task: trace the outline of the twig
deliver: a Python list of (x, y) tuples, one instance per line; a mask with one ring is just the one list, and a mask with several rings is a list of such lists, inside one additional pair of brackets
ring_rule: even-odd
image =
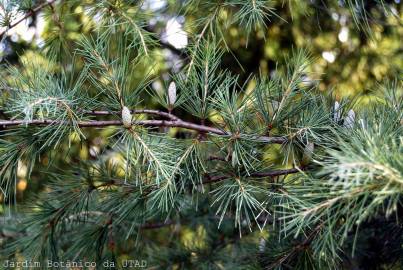
[[(160, 116), (165, 117), (172, 120), (179, 120), (179, 118), (172, 114), (165, 112), (157, 110), (147, 109), (141, 109), (137, 110), (131, 110), (131, 113), (134, 114), (151, 114)], [(92, 115), (104, 116), (107, 115), (119, 115), (122, 113), (120, 112), (113, 112), (101, 110), (101, 111), (94, 110), (92, 111), (88, 111), (85, 113)]]
[(174, 224), (174, 221), (172, 220), (168, 220), (164, 222), (148, 223), (142, 224), (140, 228), (143, 229), (148, 229), (146, 230), (153, 229), (157, 229), (168, 226)]
[(277, 170), (265, 172), (259, 172), (253, 173), (252, 172), (251, 177), (273, 177), (278, 176), (291, 174), (300, 172), (304, 169), (300, 168), (293, 168), (289, 169)]
[(32, 16), (42, 9), (47, 6), (51, 6), (57, 0), (46, 0), (45, 2), (39, 5), (25, 14), (23, 17), (16, 21), (10, 24), (9, 25), (4, 31), (0, 32), (0, 37), (2, 37), (5, 33), (19, 24), (28, 18)]
[(207, 160), (210, 161), (215, 160), (224, 161), (226, 162), (227, 160), (225, 158), (213, 155), (209, 156)]
[[(6, 127), (23, 125), (28, 126), (58, 125), (67, 125), (72, 124), (77, 125), (80, 127), (95, 127), (118, 126), (122, 126), (123, 124), (121, 120), (101, 120), (79, 121), (75, 122), (54, 120), (46, 119), (41, 120), (32, 120), (28, 121), (24, 120), (0, 120), (0, 127), (6, 128)], [(232, 134), (224, 130), (216, 128), (203, 125), (195, 124), (190, 122), (184, 121), (179, 119), (179, 120), (170, 121), (164, 120), (145, 120), (137, 121), (133, 122), (133, 125), (141, 126), (156, 127), (176, 127), (208, 133), (217, 135), (226, 136), (230, 137)], [(249, 135), (251, 139), (264, 143), (282, 144), (287, 141), (287, 137), (277, 137), (257, 136)]]
[(186, 50), (177, 48), (168, 42), (163, 41), (161, 38), (157, 37), (157, 34), (159, 37), (160, 33), (157, 33), (156, 29), (153, 29), (150, 25), (142, 27), (145, 28), (143, 29), (149, 32), (155, 34), (150, 37), (162, 47), (167, 49), (171, 51), (179, 56), (184, 56), (184, 58), (188, 58), (188, 54)]
[(206, 184), (213, 183), (222, 181), (223, 180), (228, 179), (232, 176), (226, 175), (219, 175), (213, 176), (208, 174), (205, 176), (205, 180), (201, 183)]
[[(210, 24), (215, 18), (218, 11), (218, 8), (216, 8), (213, 15), (208, 21), (203, 28), (195, 44), (194, 49), (194, 54), (196, 54), (201, 41), (206, 31)], [(187, 73), (186, 77), (186, 81), (187, 80), (189, 76), (193, 65), (194, 65), (195, 55), (193, 55), (189, 64)]]
[[(255, 177), (257, 178), (272, 177), (285, 175), (297, 173), (301, 171), (303, 169), (292, 168), (291, 169), (275, 170), (265, 172), (261, 172), (253, 173), (246, 177), (251, 177), (251, 178)], [(227, 175), (215, 175), (215, 176), (207, 174), (205, 177), (206, 178), (203, 182), (203, 184), (218, 182), (227, 179), (231, 178), (233, 176)]]
[[(283, 170), (275, 170), (264, 172), (251, 174), (251, 175), (246, 177), (255, 177), (259, 178), (270, 177), (285, 175), (297, 173), (301, 171), (302, 170), (294, 169), (287, 169)], [(222, 181), (228, 179), (232, 177), (231, 175), (217, 175), (205, 174), (202, 184), (208, 184), (217, 182)], [(114, 186), (118, 186), (131, 187), (131, 185), (124, 181), (119, 179), (111, 179), (110, 181), (106, 182), (95, 187), (94, 188), (98, 189), (100, 188)]]

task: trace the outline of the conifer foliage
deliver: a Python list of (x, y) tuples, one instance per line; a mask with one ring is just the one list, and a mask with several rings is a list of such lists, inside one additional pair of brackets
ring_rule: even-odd
[[(61, 262), (95, 262), (101, 270), (107, 261), (121, 268), (126, 258), (144, 260), (150, 269), (364, 269), (375, 245), (383, 255), (369, 267), (380, 269), (397, 269), (403, 266), (402, 194), (403, 188), (402, 84), (398, 77), (378, 84), (364, 106), (358, 106), (355, 98), (342, 99), (328, 91), (320, 91), (313, 68), (316, 60), (308, 49), (293, 49), (271, 74), (237, 74), (223, 63), (224, 56), (236, 58), (227, 39), (227, 28), (236, 27), (245, 41), (245, 51), (255, 36), (268, 30), (273, 21), (291, 24), (276, 11), (284, 6), (297, 10), (303, 2), (319, 10), (336, 7), (344, 9), (361, 35), (373, 39), (372, 27), (377, 27), (371, 12), (396, 16), (394, 1), (365, 1), (329, 1), (327, 6), (320, 1), (206, 0), (164, 1), (162, 9), (150, 10), (151, 1), (119, 0), (82, 1), (2, 1), (3, 42), (11, 29), (20, 23), (14, 19), (17, 13), (28, 19), (42, 11), (48, 22), (49, 33), (39, 48), (43, 61), (10, 62), (2, 67), (2, 102), (0, 126), (0, 189), (4, 208), (0, 231), (0, 259)], [(164, 16), (183, 17), (189, 44), (180, 49), (165, 40), (153, 21), (163, 20)], [(28, 184), (35, 180), (39, 189), (21, 202), (17, 191), (21, 167), (26, 167)], [(157, 63), (165, 49), (181, 60), (160, 81)], [(90, 149), (91, 158), (81, 158), (82, 145), (95, 138), (102, 141), (99, 147)], [(81, 16), (82, 34), (71, 35), (71, 22)]]

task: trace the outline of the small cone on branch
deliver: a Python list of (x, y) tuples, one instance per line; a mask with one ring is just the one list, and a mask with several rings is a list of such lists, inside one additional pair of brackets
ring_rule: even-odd
[(303, 152), (303, 156), (301, 161), (301, 165), (305, 166), (309, 164), (312, 160), (312, 158), (314, 150), (314, 143), (312, 142), (308, 142), (305, 147)]
[(333, 108), (334, 114), (333, 119), (336, 123), (337, 122), (339, 121), (341, 117), (340, 104), (338, 101), (336, 101)]
[(349, 110), (347, 116), (344, 120), (344, 124), (343, 122), (344, 127), (351, 129), (354, 127), (355, 117), (355, 112), (353, 110)]
[(169, 106), (173, 106), (176, 100), (176, 91), (177, 91), (175, 82), (172, 81), (169, 86), (168, 89), (168, 102)]
[(130, 111), (125, 105), (122, 109), (122, 120), (124, 127), (129, 128), (132, 126), (132, 116)]

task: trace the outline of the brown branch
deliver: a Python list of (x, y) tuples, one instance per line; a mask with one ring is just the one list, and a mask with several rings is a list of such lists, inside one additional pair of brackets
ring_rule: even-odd
[(153, 229), (157, 229), (174, 224), (174, 221), (172, 220), (168, 220), (164, 222), (148, 223), (146, 223), (140, 226), (141, 229), (148, 229), (146, 230)]
[[(264, 172), (254, 173), (246, 177), (255, 177), (257, 178), (272, 177), (285, 175), (297, 173), (303, 170), (304, 169), (291, 168), (293, 169), (275, 170)], [(225, 180), (230, 178), (234, 176), (228, 175), (216, 175), (206, 174), (202, 183), (203, 184), (208, 184), (217, 182)], [(114, 186), (125, 186), (130, 187), (130, 184), (125, 182), (125, 181), (118, 179), (112, 179), (109, 181), (104, 183), (94, 187), (94, 188), (98, 189), (98, 188)]]
[(278, 176), (291, 174), (300, 172), (304, 169), (300, 168), (293, 168), (289, 169), (277, 170), (265, 172), (259, 172), (253, 173), (252, 172), (251, 177), (273, 177)]
[[(252, 177), (250, 178), (257, 177), (255, 178), (273, 177), (291, 174), (297, 173), (302, 171), (304, 169), (292, 168), (291, 169), (275, 170), (264, 172), (259, 172), (253, 173), (246, 177)], [(221, 181), (227, 179), (231, 178), (233, 176), (227, 175), (211, 175), (207, 174), (203, 183), (204, 184), (212, 183)]]
[(35, 14), (42, 9), (47, 6), (51, 6), (57, 0), (45, 0), (44, 2), (33, 9), (27, 12), (23, 17), (18, 20), (14, 22), (9, 24), (8, 26), (4, 31), (0, 32), (0, 37), (1, 37), (8, 31), (16, 26), (22, 22)]
[(209, 161), (216, 160), (223, 161), (227, 162), (229, 160), (227, 160), (223, 157), (212, 155), (210, 156), (209, 156), (207, 160)]
[[(179, 120), (168, 121), (166, 120), (145, 120), (137, 121), (133, 122), (133, 125), (141, 126), (154, 127), (175, 127), (204, 132), (217, 135), (226, 136), (232, 136), (232, 134), (228, 132), (221, 129), (216, 128), (184, 121), (179, 119)], [(6, 127), (22, 125), (31, 126), (55, 125), (72, 124), (72, 122), (46, 119), (42, 120), (32, 120), (28, 121), (24, 120), (0, 120), (0, 127), (6, 128)], [(78, 121), (74, 123), (81, 127), (96, 127), (117, 126), (121, 126), (123, 125), (121, 120), (91, 120), (89, 121)], [(278, 144), (282, 144), (287, 141), (287, 137), (278, 137), (256, 136), (251, 135), (249, 139), (253, 139), (259, 142)]]
[[(24, 125), (27, 126), (33, 126), (60, 125), (65, 124), (67, 125), (72, 123), (68, 121), (63, 121), (46, 119), (40, 120), (36, 119), (28, 121), (24, 120), (0, 120), (0, 126), (4, 128), (14, 126)], [(104, 121), (80, 121), (76, 123), (81, 127), (93, 127), (114, 126), (119, 126), (123, 123), (119, 120), (106, 120)]]
[[(157, 110), (147, 109), (139, 109), (137, 110), (131, 110), (131, 113), (134, 114), (149, 114), (156, 115), (160, 116), (165, 117), (172, 120), (180, 120), (179, 118), (172, 114), (165, 112)], [(92, 111), (88, 111), (85, 113), (92, 115), (100, 116), (113, 115), (120, 115), (121, 112), (112, 112), (103, 110), (101, 111), (94, 110)]]
[(219, 175), (213, 176), (208, 174), (205, 176), (205, 180), (201, 183), (206, 184), (213, 183), (221, 181), (227, 179), (228, 179), (232, 176), (226, 175)]

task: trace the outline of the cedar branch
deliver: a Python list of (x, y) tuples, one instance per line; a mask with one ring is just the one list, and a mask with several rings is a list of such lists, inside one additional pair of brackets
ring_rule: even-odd
[[(80, 127), (95, 127), (118, 126), (122, 126), (123, 124), (121, 120), (98, 120), (80, 121), (74, 122), (46, 119), (35, 119), (30, 121), (22, 120), (0, 120), (0, 127), (6, 128), (6, 127), (23, 125), (28, 126), (34, 126), (72, 124), (78, 125)], [(139, 126), (154, 127), (175, 127), (198, 131), (223, 136), (227, 136), (231, 138), (232, 134), (224, 130), (204, 125), (195, 124), (190, 122), (184, 121), (178, 118), (178, 120), (142, 120), (133, 122), (133, 125)], [(251, 136), (252, 138), (260, 142), (278, 144), (283, 144), (288, 140), (284, 137)]]

